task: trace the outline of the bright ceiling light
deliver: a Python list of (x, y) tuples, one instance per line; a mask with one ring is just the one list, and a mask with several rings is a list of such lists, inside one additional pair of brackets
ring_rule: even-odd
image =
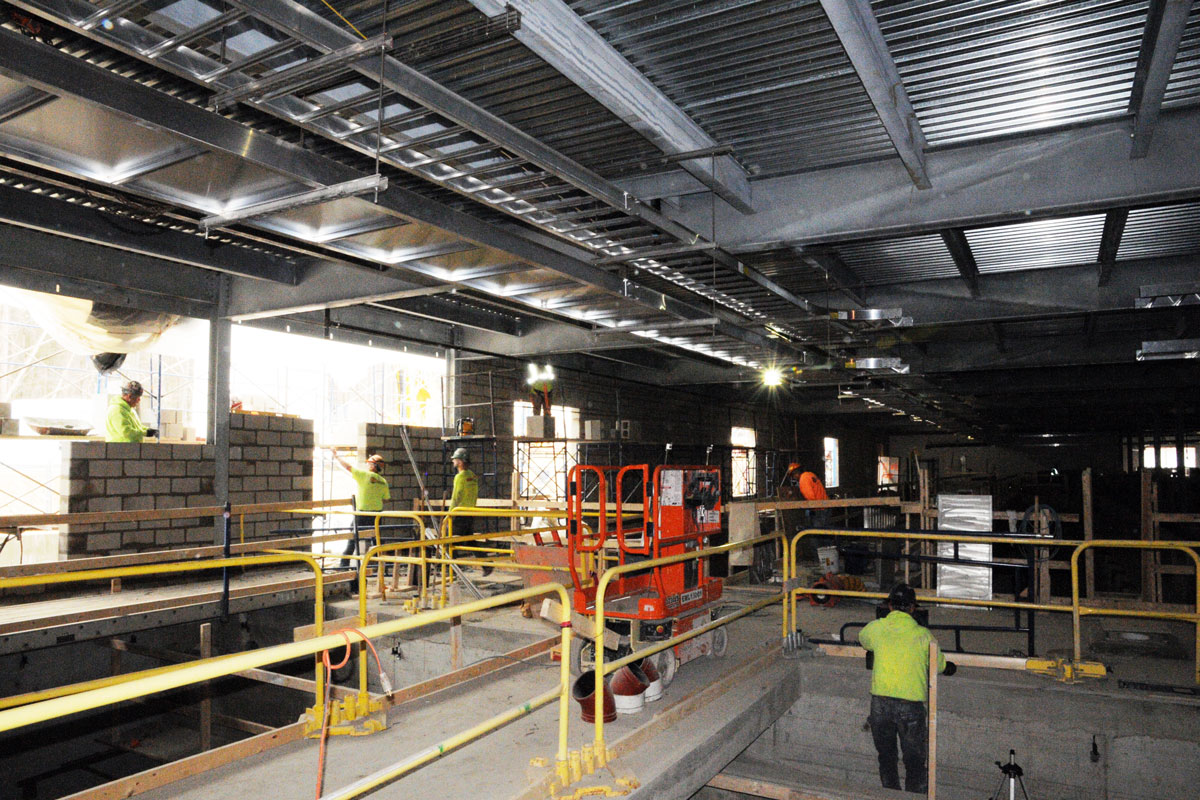
[(765, 387), (780, 387), (783, 383), (783, 374), (782, 370), (776, 367), (768, 367), (762, 371), (762, 381)]

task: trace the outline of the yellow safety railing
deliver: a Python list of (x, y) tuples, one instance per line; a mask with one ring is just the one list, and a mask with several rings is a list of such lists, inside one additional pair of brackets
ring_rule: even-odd
[[(1078, 544), (1071, 556), (1072, 604), (1074, 658), (1081, 660), (1081, 615), (1127, 616), (1147, 618), (1172, 619), (1188, 621), (1194, 624), (1196, 662), (1194, 672), (1195, 683), (1200, 684), (1200, 555), (1196, 553), (1197, 543), (1162, 541), (1096, 540), (1091, 540)], [(1079, 595), (1078, 558), (1086, 549), (1099, 547), (1108, 548), (1174, 550), (1184, 552), (1190, 556), (1196, 568), (1195, 581), (1195, 611), (1191, 614), (1185, 614), (1118, 609), (1090, 608), (1081, 605)]]
[[(1074, 658), (1077, 663), (1081, 658), (1081, 616), (1118, 616), (1191, 622), (1196, 626), (1196, 657), (1195, 680), (1200, 684), (1200, 556), (1195, 551), (1200, 545), (1194, 542), (1149, 542), (1130, 540), (1094, 540), (1084, 541), (1041, 538), (1015, 539), (1010, 537), (963, 534), (906, 533), (885, 531), (857, 531), (822, 529), (806, 529), (794, 535), (791, 542), (791, 553), (794, 560), (799, 552), (799, 541), (806, 536), (819, 536), (997, 544), (1042, 547), (1073, 547), (1071, 561), (1072, 601), (1070, 605), (992, 600), (980, 600), (922, 595), (917, 597), (924, 602), (990, 608), (1008, 608), (1072, 614), (1073, 626)], [(1078, 556), (1088, 548), (1169, 549), (1187, 552), (1197, 565), (1196, 610), (1191, 613), (1117, 609), (1082, 605), (1079, 596)], [(888, 593), (803, 587), (785, 579), (785, 587), (789, 596), (791, 629), (785, 622), (784, 635), (795, 629), (798, 596), (815, 595), (873, 599), (886, 599)], [(791, 574), (796, 574), (797, 565), (793, 562)]]
[[(220, 656), (161, 669), (116, 683), (92, 687), (64, 696), (53, 697), (0, 711), (0, 732), (6, 731), (235, 674), (244, 671), (344, 647), (347, 639), (340, 633), (238, 653)], [(345, 800), (359, 796), (401, 776), (449, 751), (486, 734), (557, 699), (559, 703), (556, 769), (560, 776), (568, 775), (567, 746), (570, 682), (569, 659), (563, 658), (557, 687), (448, 738), (405, 760), (397, 763), (327, 796)], [(560, 623), (562, 652), (570, 653), (572, 634), (569, 623), (570, 605), (566, 588), (560, 583), (552, 583), (506, 593), (415, 616), (365, 626), (353, 632), (367, 639), (391, 635), (488, 609), (551, 593), (557, 594), (562, 608)], [(220, 564), (214, 561), (203, 565), (177, 565), (204, 568)], [(267, 558), (282, 560), (282, 556), (272, 556)]]
[[(316, 635), (323, 633), (324, 617), (324, 579), (320, 565), (310, 554), (281, 552), (276, 554), (241, 556), (175, 563), (137, 565), (86, 570), (72, 572), (0, 578), (0, 589), (61, 584), (132, 577), (144, 577), (202, 571), (234, 567), (274, 565), (292, 563), (305, 563), (314, 571), (314, 622)], [(109, 687), (145, 678), (170, 674), (189, 665), (173, 665), (64, 686), (7, 698), (0, 700), (0, 709), (29, 704)], [(319, 704), (324, 692), (324, 674), (317, 668), (315, 693)]]
[[(792, 559), (788, 557), (788, 542), (783, 532), (777, 532), (752, 539), (661, 558), (640, 561), (608, 568), (599, 579), (596, 592), (595, 617), (595, 721), (593, 750), (599, 766), (608, 762), (608, 753), (604, 737), (604, 677), (615, 670), (730, 623), (777, 602), (781, 602), (782, 613), (786, 615), (786, 593), (769, 596), (744, 607), (735, 612), (666, 640), (659, 642), (606, 664), (604, 651), (605, 623), (605, 597), (608, 585), (616, 577), (622, 574), (731, 552), (768, 542), (781, 541), (784, 550), (783, 567), (783, 578), (786, 585), (789, 579)], [(564, 659), (569, 651), (564, 651)]]

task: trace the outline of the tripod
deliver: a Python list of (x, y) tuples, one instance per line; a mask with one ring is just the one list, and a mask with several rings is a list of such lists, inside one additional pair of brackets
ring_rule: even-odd
[(990, 800), (1003, 800), (1005, 786), (1007, 785), (1007, 800), (1016, 800), (1016, 789), (1018, 785), (1025, 800), (1030, 800), (1023, 782), (1023, 770), (1015, 761), (1015, 750), (1010, 749), (1009, 760), (1006, 764), (998, 761), (994, 762), (1003, 774), (1001, 782)]

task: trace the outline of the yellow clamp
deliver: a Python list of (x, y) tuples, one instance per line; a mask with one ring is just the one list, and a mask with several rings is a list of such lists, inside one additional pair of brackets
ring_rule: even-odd
[[(327, 725), (329, 735), (349, 735), (354, 736), (369, 735), (387, 729), (387, 716), (383, 701), (374, 699), (368, 693), (359, 693), (344, 698), (331, 704)], [(319, 704), (307, 709), (305, 713), (305, 736), (309, 738), (319, 738), (322, 726), (322, 709)]]
[(1026, 670), (1048, 676), (1065, 683), (1077, 683), (1086, 678), (1100, 679), (1107, 677), (1107, 671), (1104, 665), (1097, 662), (1081, 661), (1077, 662), (1069, 659), (1026, 659)]

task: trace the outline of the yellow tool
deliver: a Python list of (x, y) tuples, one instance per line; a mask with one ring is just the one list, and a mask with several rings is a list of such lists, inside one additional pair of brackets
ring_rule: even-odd
[(1077, 683), (1086, 678), (1104, 679), (1108, 675), (1105, 666), (1099, 662), (1075, 661), (1063, 658), (1057, 659), (1038, 659), (1034, 658), (1026, 660), (1026, 670), (1051, 677), (1065, 683)]

